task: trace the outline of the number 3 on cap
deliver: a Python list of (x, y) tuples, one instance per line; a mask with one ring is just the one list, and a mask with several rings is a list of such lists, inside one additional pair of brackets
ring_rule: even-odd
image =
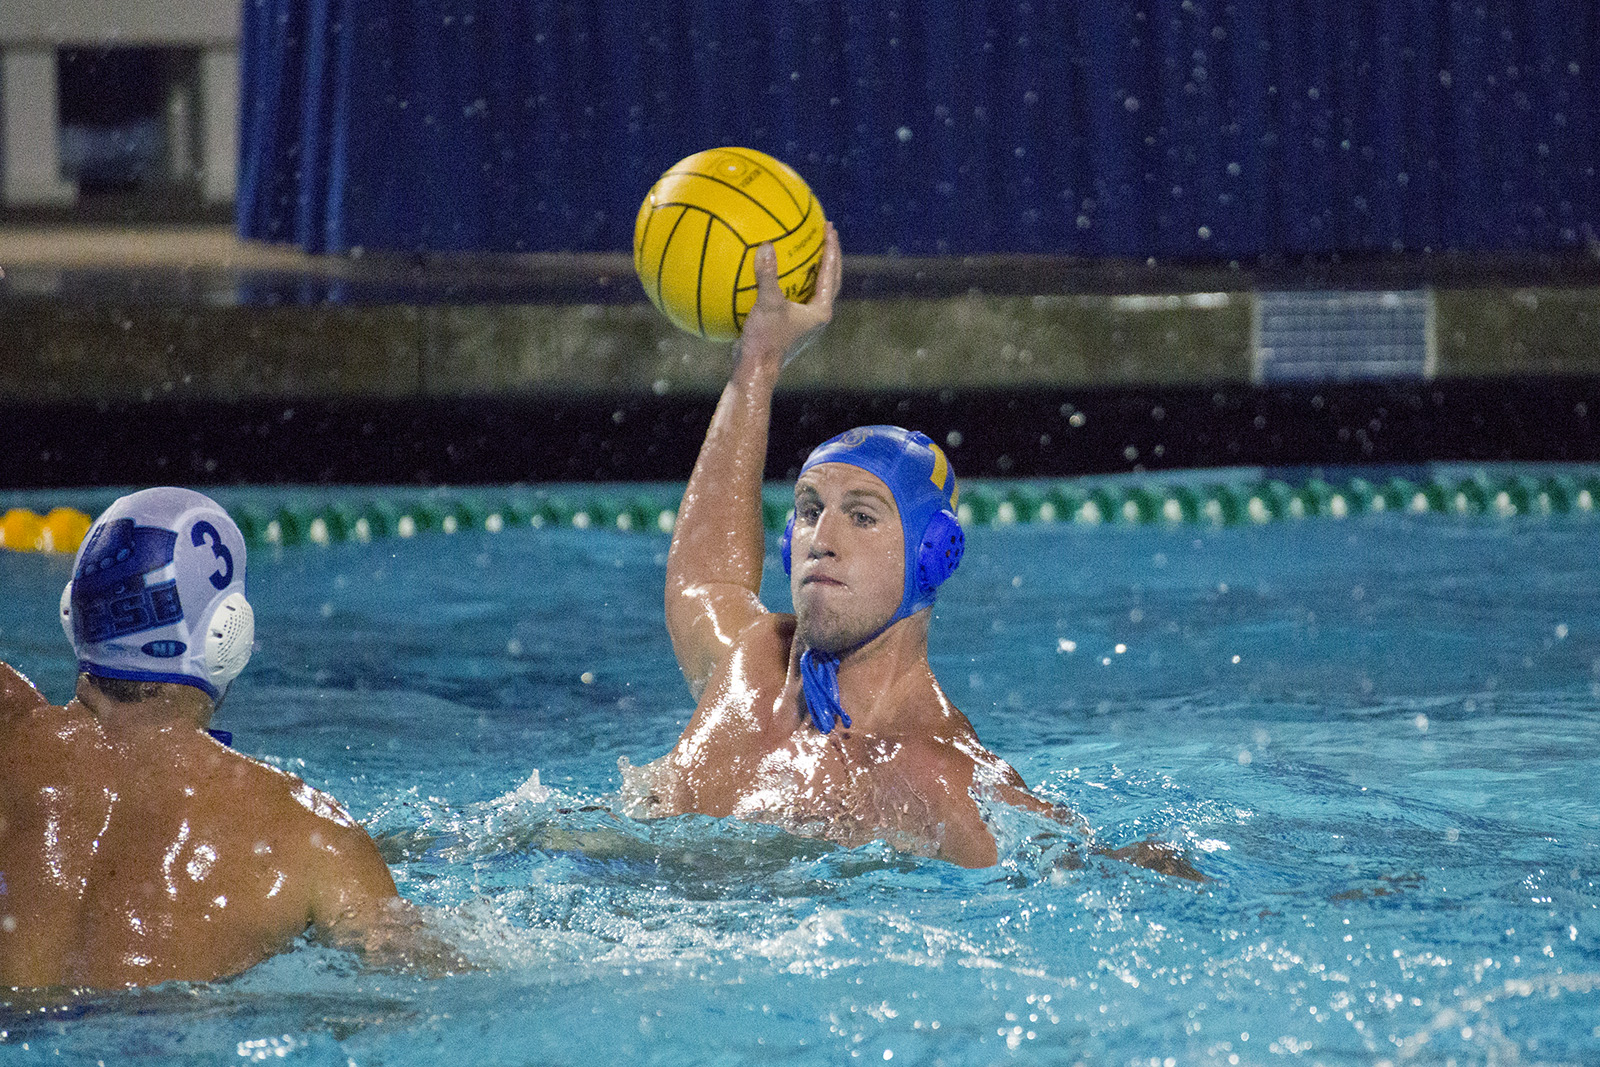
[(192, 543), (196, 548), (209, 543), (215, 557), (221, 561), (222, 568), (209, 576), (210, 583), (218, 590), (225, 589), (231, 581), (234, 573), (234, 565), (230, 551), (223, 543), (220, 535), (213, 525), (203, 520), (196, 523), (192, 529)]

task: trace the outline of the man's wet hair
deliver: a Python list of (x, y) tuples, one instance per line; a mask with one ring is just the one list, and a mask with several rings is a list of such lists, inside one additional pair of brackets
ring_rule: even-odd
[(155, 697), (159, 692), (161, 683), (155, 682), (103, 677), (87, 673), (83, 676), (104, 695), (121, 703), (138, 703)]

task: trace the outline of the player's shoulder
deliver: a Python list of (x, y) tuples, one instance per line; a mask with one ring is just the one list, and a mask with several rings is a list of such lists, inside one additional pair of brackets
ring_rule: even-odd
[(943, 782), (964, 793), (976, 766), (973, 745), (959, 743), (948, 735), (932, 731), (909, 730), (896, 737), (895, 760), (922, 777)]
[(317, 824), (334, 833), (359, 829), (359, 825), (344, 806), (328, 792), (317, 788), (295, 774), (242, 754), (229, 752), (226, 757), (235, 771), (231, 776), (253, 803), (256, 811), (268, 815), (281, 825), (302, 826)]
[[(218, 807), (213, 797), (212, 815), (223, 820), (233, 819), (229, 832), (252, 847), (258, 855), (268, 853), (295, 870), (320, 878), (343, 878), (353, 863), (364, 869), (374, 864), (383, 866), (369, 833), (333, 795), (286, 771), (247, 758), (252, 770), (241, 777), (239, 791)], [(231, 813), (248, 811), (248, 819), (235, 818)]]
[(923, 764), (931, 772), (937, 771), (945, 781), (959, 782), (962, 790), (973, 777), (996, 778), (1009, 781), (1016, 778), (1016, 771), (983, 744), (966, 716), (946, 701), (941, 700), (906, 716), (897, 737), (906, 760)]
[(0, 662), (0, 736), (32, 736), (42, 731), (53, 735), (61, 732), (69, 717), (67, 710), (52, 705), (26, 677), (9, 665)]
[(0, 718), (28, 713), (42, 707), (50, 707), (46, 699), (26, 676), (8, 664), (0, 663)]
[(285, 907), (293, 907), (300, 891), (313, 903), (327, 893), (343, 894), (354, 885), (359, 890), (353, 900), (369, 895), (392, 896), (394, 891), (388, 868), (368, 832), (335, 797), (290, 772), (234, 751), (223, 751), (208, 780), (212, 787), (205, 795), (204, 810), (197, 813), (202, 824), (221, 839), (238, 847), (229, 853), (240, 860), (245, 871), (264, 862), (289, 875), (292, 887), (285, 891)]

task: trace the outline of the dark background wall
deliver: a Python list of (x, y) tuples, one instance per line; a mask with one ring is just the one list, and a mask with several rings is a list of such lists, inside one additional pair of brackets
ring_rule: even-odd
[(698, 149), (731, 143), (772, 152), (805, 174), (854, 252), (930, 255), (1000, 252), (1251, 260), (1298, 255), (1582, 250), (1600, 231), (1600, 11), (1591, 0), (1146, 0), (985, 2), (872, 0), (557, 0), (247, 0), (244, 21), (243, 155), (238, 216), (244, 235), (320, 250), (626, 251), (642, 192), (674, 161)]
[[(20, 264), (1, 231), (0, 486), (186, 482), (447, 482), (685, 477), (726, 371), (727, 351), (676, 332), (645, 302), (627, 259), (635, 208), (659, 172), (690, 151), (727, 142), (768, 150), (802, 170), (845, 235), (847, 298), (826, 338), (785, 377), (768, 475), (781, 479), (814, 442), (857, 422), (905, 421), (945, 439), (964, 475), (1046, 475), (1183, 466), (1414, 463), (1437, 459), (1600, 460), (1600, 137), (1600, 8), (1591, 0), (1496, 2), (1113, 0), (1107, 3), (790, 0), (783, 2), (245, 0), (239, 232), (305, 252), (246, 241), (208, 260), (179, 240), (156, 268), (136, 257), (109, 267), (48, 255)], [(1281, 288), (1430, 290), (1429, 365), (1421, 378), (1278, 382), (1256, 375), (1258, 295)]]

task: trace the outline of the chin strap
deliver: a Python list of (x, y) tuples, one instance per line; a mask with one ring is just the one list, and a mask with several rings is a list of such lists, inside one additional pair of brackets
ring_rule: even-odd
[(837, 719), (846, 729), (852, 725), (850, 716), (844, 712), (840, 700), (837, 673), (840, 661), (836, 655), (809, 649), (801, 655), (800, 664), (803, 690), (808, 712), (815, 727), (823, 734), (831, 733)]

